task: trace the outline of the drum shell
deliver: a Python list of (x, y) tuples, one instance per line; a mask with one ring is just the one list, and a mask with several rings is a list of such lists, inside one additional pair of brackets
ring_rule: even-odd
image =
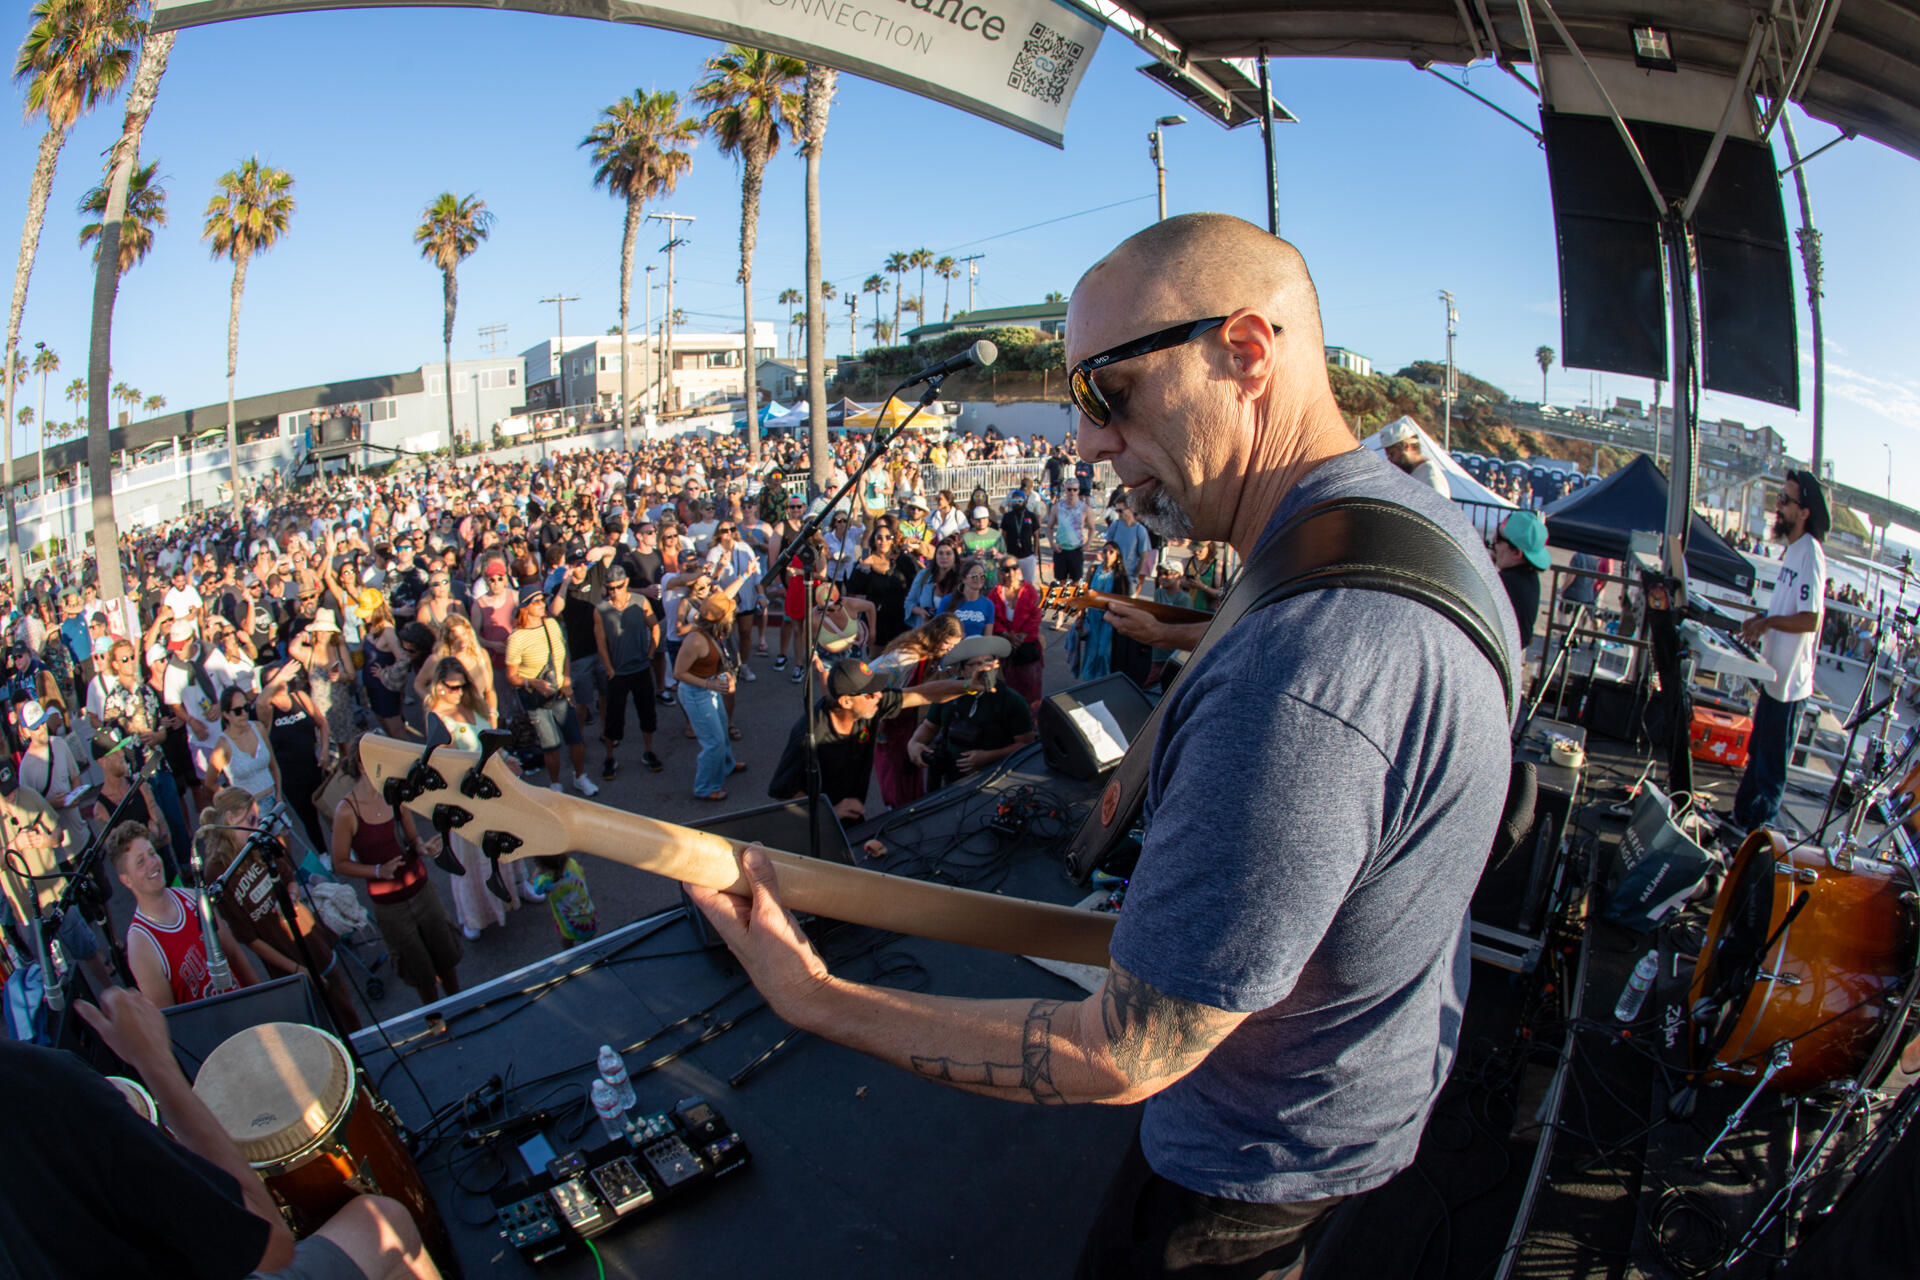
[[(1770, 877), (1770, 900), (1762, 939), (1779, 935), (1757, 966), (1764, 975), (1739, 995), (1742, 1003), (1720, 1045), (1702, 1045), (1696, 1036), (1696, 1066), (1708, 1080), (1749, 1081), (1764, 1069), (1775, 1043), (1790, 1041), (1791, 1062), (1770, 1080), (1770, 1089), (1792, 1095), (1855, 1076), (1871, 1056), (1915, 958), (1915, 919), (1906, 877), (1899, 869), (1861, 861), (1854, 871), (1835, 869), (1818, 852), (1787, 852), (1776, 834), (1759, 830), (1742, 845), (1713, 914), (1688, 996), (1690, 1010), (1708, 995), (1711, 959), (1726, 937), (1743, 873)], [(1794, 900), (1803, 893), (1809, 899), (1790, 924), (1781, 929)], [(1766, 859), (1773, 867), (1748, 867), (1752, 859)]]
[(281, 1205), (297, 1238), (312, 1233), (361, 1192), (384, 1195), (406, 1206), (437, 1257), (445, 1245), (444, 1227), (411, 1155), (364, 1085), (353, 1094), (347, 1114), (327, 1140), (270, 1170), (256, 1164), (269, 1190)]

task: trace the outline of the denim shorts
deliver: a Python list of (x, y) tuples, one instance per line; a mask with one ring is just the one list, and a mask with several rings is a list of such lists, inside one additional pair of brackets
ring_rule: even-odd
[(527, 714), (542, 750), (557, 750), (563, 743), (570, 746), (581, 744), (583, 739), (579, 718), (572, 703), (565, 699), (557, 699), (543, 706), (527, 705)]

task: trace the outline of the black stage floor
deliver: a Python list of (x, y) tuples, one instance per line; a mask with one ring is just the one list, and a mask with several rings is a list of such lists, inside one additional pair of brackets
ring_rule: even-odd
[[(686, 916), (670, 910), (439, 1005), (446, 1031), (429, 1032), (420, 1013), (386, 1023), (406, 1068), (371, 1030), (355, 1040), (381, 1090), (416, 1128), (496, 1075), (506, 1077), (508, 1114), (582, 1099), (599, 1043), (624, 1049), (642, 1111), (664, 1110), (695, 1094), (713, 1103), (753, 1152), (753, 1164), (683, 1203), (662, 1205), (596, 1240), (609, 1275), (689, 1271), (861, 1275), (1059, 1276), (1069, 1274), (1107, 1177), (1136, 1124), (1133, 1109), (1016, 1107), (936, 1087), (822, 1041), (796, 1036), (762, 1008), (723, 950), (706, 949)], [(1657, 1013), (1623, 1034), (1610, 1012), (1630, 968), (1655, 940), (1592, 918), (1588, 882), (1604, 882), (1627, 822), (1612, 809), (1645, 774), (1647, 752), (1593, 736), (1550, 925), (1537, 933), (1543, 960), (1529, 974), (1476, 962), (1459, 1057), (1411, 1168), (1346, 1213), (1315, 1255), (1309, 1276), (1582, 1278), (1695, 1275), (1730, 1248), (1781, 1174), (1794, 1115), (1788, 1102), (1769, 1096), (1705, 1168), (1693, 1162), (1747, 1090), (1704, 1087), (1675, 1105), (1685, 1063)], [(875, 835), (888, 845), (885, 868), (1057, 903), (1079, 900), (1054, 853), (1093, 798), (1093, 787), (1047, 773), (1033, 748), (981, 785), (957, 788), (846, 834), (853, 847)], [(958, 995), (1075, 998), (1080, 988), (1022, 959), (846, 927), (822, 928), (818, 943), (838, 972), (854, 978)], [(516, 1274), (527, 1267), (495, 1232), (487, 1191), (509, 1175), (493, 1154), (472, 1149), (443, 1139), (421, 1161), (469, 1273)], [(1660, 982), (1647, 1009), (1683, 1003), (1698, 936), (1683, 925), (1666, 929)], [(597, 1121), (578, 1105), (548, 1132), (556, 1151), (599, 1144)], [(1714, 808), (1726, 809), (1738, 775), (1702, 764), (1697, 782)], [(555, 1276), (593, 1276), (596, 1261), (579, 1250), (538, 1265)], [(1804, 831), (1818, 825), (1820, 797), (1790, 792), (1789, 818)], [(988, 828), (1003, 800), (1030, 813), (1018, 837)], [(1775, 1235), (1727, 1275), (1759, 1275), (1780, 1242)], [(1682, 918), (1702, 933), (1711, 899), (1700, 900)]]
[[(413, 1127), (499, 1073), (510, 1090), (509, 1114), (581, 1098), (601, 1042), (626, 1050), (640, 1111), (659, 1111), (697, 1094), (713, 1103), (752, 1151), (752, 1163), (682, 1203), (658, 1205), (595, 1240), (609, 1275), (704, 1274), (1051, 1276), (1069, 1273), (1101, 1193), (1135, 1125), (1134, 1108), (1023, 1108), (937, 1087), (823, 1041), (800, 1035), (736, 1087), (727, 1081), (789, 1035), (720, 950), (704, 950), (690, 920), (671, 910), (437, 1005), (447, 1030), (431, 1034), (421, 1014), (386, 1023), (406, 1070), (372, 1029), (355, 1038), (378, 1087)], [(977, 793), (895, 815), (883, 823), (890, 862), (1043, 900), (1071, 903), (1082, 896), (1040, 847), (1054, 843), (1055, 823), (1039, 820), (1017, 839), (983, 829), (1001, 796), (1031, 787), (1064, 810), (1086, 805), (1087, 787), (1046, 774), (1034, 748)], [(1020, 958), (837, 925), (820, 931), (817, 942), (837, 971), (849, 977), (957, 995), (1076, 998), (1078, 987)], [(529, 1268), (496, 1234), (486, 1189), (506, 1177), (492, 1153), (465, 1148), (454, 1135), (420, 1161), (469, 1275), (521, 1273)], [(577, 1107), (547, 1133), (556, 1152), (601, 1143), (590, 1109)], [(577, 1249), (536, 1267), (557, 1277), (596, 1275), (594, 1258)]]

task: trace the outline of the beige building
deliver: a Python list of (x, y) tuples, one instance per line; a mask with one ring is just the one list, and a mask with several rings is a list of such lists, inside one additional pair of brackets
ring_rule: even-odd
[[(632, 365), (627, 387), (637, 411), (656, 408), (668, 413), (744, 395), (741, 334), (677, 331), (671, 338), (672, 404), (666, 404), (667, 354), (656, 335), (629, 332), (625, 355)], [(589, 337), (551, 338), (524, 352), (527, 409), (530, 413), (573, 407), (611, 411), (619, 400), (623, 354), (618, 334)], [(771, 322), (755, 322), (756, 354), (762, 361), (772, 358), (775, 337)]]

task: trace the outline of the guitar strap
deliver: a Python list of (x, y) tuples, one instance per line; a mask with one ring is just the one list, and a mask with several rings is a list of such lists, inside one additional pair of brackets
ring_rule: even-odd
[[(1469, 558), (1470, 552), (1440, 526), (1406, 507), (1371, 498), (1342, 498), (1311, 505), (1263, 540), (1221, 604), (1178, 678), (1193, 670), (1216, 641), (1247, 615), (1304, 592), (1336, 587), (1389, 592), (1430, 607), (1463, 630), (1500, 675), (1510, 720), (1516, 705), (1518, 684), (1502, 634), (1498, 599)], [(1068, 872), (1081, 884), (1102, 865), (1138, 821), (1162, 718), (1171, 701), (1171, 689), (1161, 697), (1129, 745), (1095, 807), (1067, 847)]]

